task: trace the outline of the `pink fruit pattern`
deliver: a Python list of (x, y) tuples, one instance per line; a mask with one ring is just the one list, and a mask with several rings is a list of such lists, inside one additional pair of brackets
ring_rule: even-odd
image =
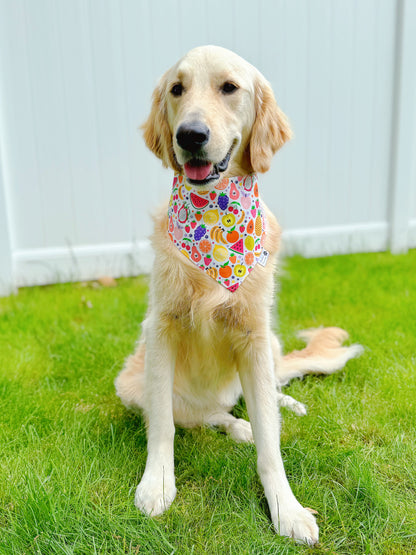
[(178, 220), (180, 223), (184, 223), (187, 221), (188, 215), (188, 211), (185, 205), (183, 203), (180, 209), (179, 208), (178, 216)]
[(181, 227), (177, 226), (175, 226), (173, 230), (173, 234), (176, 240), (180, 241), (183, 237), (183, 230)]
[(246, 211), (249, 207), (250, 209), (251, 202), (251, 198), (250, 193), (248, 193), (244, 191), (242, 191), (241, 198), (240, 197), (241, 204)]
[(230, 198), (235, 201), (236, 200), (240, 197), (240, 193), (237, 188), (235, 183), (232, 182), (230, 190)]
[[(190, 187), (182, 174), (174, 177), (168, 212), (168, 221), (167, 232), (174, 245), (195, 265), (231, 292), (235, 292), (255, 267), (263, 251), (266, 238), (266, 219), (263, 207), (258, 195), (258, 186), (256, 173), (240, 177), (225, 178), (212, 188), (204, 190), (197, 186)], [(256, 229), (252, 222), (253, 218), (258, 220), (257, 233), (261, 228), (261, 237), (256, 233)]]

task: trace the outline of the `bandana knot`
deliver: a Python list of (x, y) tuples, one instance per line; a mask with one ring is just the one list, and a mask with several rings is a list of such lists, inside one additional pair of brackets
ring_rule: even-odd
[(175, 175), (168, 211), (168, 235), (180, 252), (211, 277), (233, 293), (259, 262), (264, 267), (269, 253), (263, 249), (266, 236), (266, 220), (262, 204), (259, 198), (257, 178), (256, 173), (241, 177), (224, 178), (212, 189), (195, 188), (187, 183), (183, 175)]

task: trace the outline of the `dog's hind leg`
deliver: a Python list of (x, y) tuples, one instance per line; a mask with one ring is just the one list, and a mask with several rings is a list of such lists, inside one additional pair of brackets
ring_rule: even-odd
[(204, 423), (209, 426), (217, 427), (227, 433), (231, 438), (237, 442), (253, 442), (252, 428), (250, 422), (240, 418), (237, 418), (225, 411), (219, 411), (214, 413), (213, 413), (206, 417)]
[[(244, 419), (236, 418), (225, 410), (212, 411), (208, 414), (199, 408), (192, 407), (185, 399), (178, 395), (173, 394), (173, 408), (174, 422), (186, 428), (207, 425), (221, 429), (237, 442), (253, 442), (252, 432), (250, 423)], [(122, 402), (128, 409), (134, 412), (145, 410), (144, 371), (145, 343), (142, 340), (134, 354), (127, 358), (125, 366), (116, 378), (115, 383), (116, 391)]]
[(279, 377), (279, 369), (282, 362), (282, 353), (280, 343), (278, 338), (273, 334), (271, 334), (271, 344), (274, 367), (276, 380), (276, 386), (278, 390), (277, 395), (277, 399), (279, 406), (287, 408), (296, 414), (302, 416), (306, 414), (307, 410), (305, 405), (299, 402), (292, 397), (288, 395), (281, 393), (281, 385)]
[(277, 392), (277, 398), (279, 406), (287, 408), (299, 416), (303, 416), (307, 414), (307, 409), (305, 405), (292, 397), (288, 395), (284, 394), (280, 392)]
[(137, 413), (140, 409), (144, 409), (144, 368), (145, 342), (140, 342), (136, 351), (133, 355), (129, 356), (122, 371), (118, 375), (115, 381), (115, 385), (117, 394), (120, 398), (125, 407)]

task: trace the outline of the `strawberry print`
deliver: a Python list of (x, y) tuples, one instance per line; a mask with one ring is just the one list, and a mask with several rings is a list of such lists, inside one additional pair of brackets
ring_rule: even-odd
[(256, 173), (246, 176), (227, 178), (221, 181), (214, 190), (202, 192), (188, 184), (182, 175), (175, 176), (168, 211), (167, 232), (173, 244), (190, 261), (208, 276), (226, 288), (230, 293), (234, 293), (256, 266), (259, 260), (263, 265), (265, 259), (261, 257), (266, 239), (266, 219), (263, 207), (258, 197), (258, 186)]

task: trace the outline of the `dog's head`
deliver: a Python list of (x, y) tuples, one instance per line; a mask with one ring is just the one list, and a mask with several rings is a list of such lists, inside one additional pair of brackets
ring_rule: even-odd
[(203, 46), (192, 50), (162, 76), (153, 94), (152, 110), (149, 117), (143, 126), (146, 145), (162, 160), (164, 165), (185, 174), (188, 181), (195, 185), (214, 184), (223, 177), (253, 172), (264, 172), (268, 170), (274, 153), (291, 137), (291, 131), (286, 117), (277, 105), (271, 87), (259, 71), (236, 54), (223, 48), (212, 46)]

